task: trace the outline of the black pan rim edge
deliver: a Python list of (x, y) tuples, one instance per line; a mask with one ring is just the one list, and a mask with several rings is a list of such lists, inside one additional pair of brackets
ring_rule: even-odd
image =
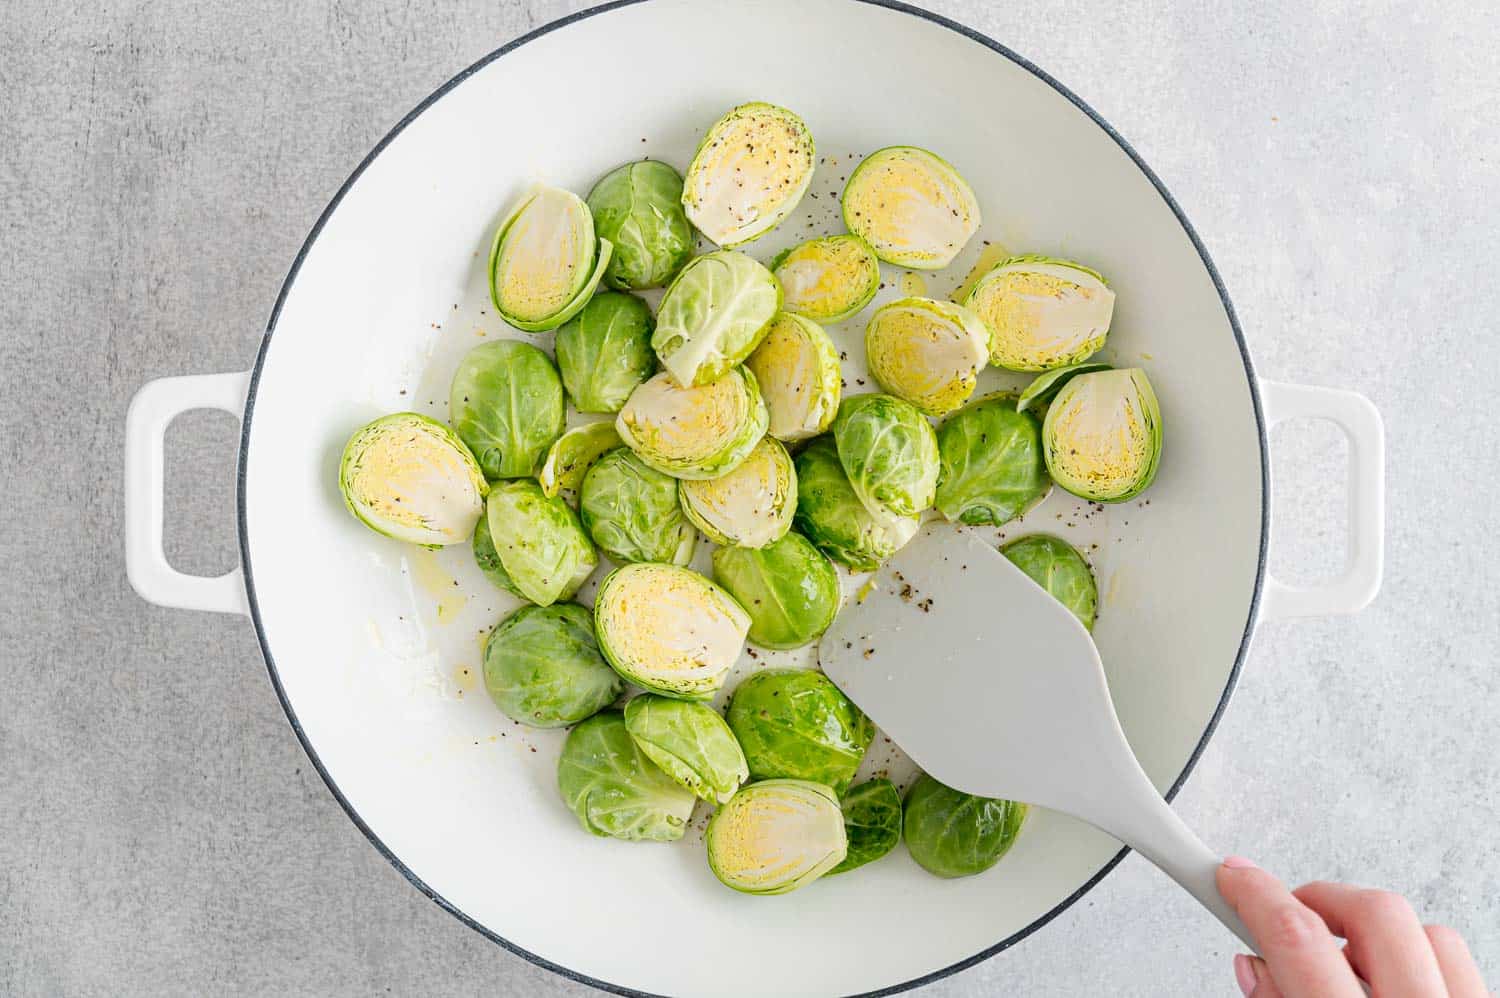
[[(249, 553), (246, 490), (248, 445), (258, 387), (269, 346), (283, 305), (309, 251), (347, 192), (379, 154), (413, 121), (440, 98), (485, 66), (533, 40), (582, 20), (649, 0), (613, 0), (545, 24), (490, 52), (436, 89), (386, 133), (351, 173), (322, 211), (298, 252), (278, 293), (252, 370), (242, 423), (237, 475), (237, 516), (241, 561), (250, 615), (274, 691), (305, 754), (346, 815), (384, 858), (419, 891), (464, 924), (523, 959), (566, 978), (605, 991), (634, 998), (659, 998), (652, 994), (600, 980), (559, 965), (517, 945), (477, 922), (417, 877), (369, 827), (339, 789), (310, 742), (285, 694), (262, 624)], [(1265, 577), (1269, 536), (1269, 463), (1267, 433), (1258, 381), (1240, 325), (1225, 286), (1202, 241), (1170, 192), (1126, 140), (1082, 99), (1033, 63), (990, 37), (950, 19), (899, 0), (853, 0), (915, 16), (955, 32), (1003, 56), (1040, 79), (1085, 114), (1115, 142), (1156, 189), (1189, 238), (1218, 293), (1242, 359), (1256, 422), (1260, 452), (1261, 532), (1255, 580), (1243, 635), (1223, 694), (1185, 766), (1164, 796), (1171, 801), (1194, 769), (1230, 701), (1251, 643)], [(854, 998), (879, 998), (926, 985), (982, 962), (1023, 940), (1062, 913), (1093, 888), (1121, 862), (1130, 850), (1122, 849), (1077, 890), (1021, 930), (963, 960), (904, 982), (860, 994)]]

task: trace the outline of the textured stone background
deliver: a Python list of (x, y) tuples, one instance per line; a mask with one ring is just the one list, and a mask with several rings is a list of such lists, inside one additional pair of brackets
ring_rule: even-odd
[[(246, 368), (289, 262), (321, 208), (366, 150), (402, 115), (455, 71), (512, 37), (581, 5), (548, 1), (126, 0), (94, 4), (10, 0), (0, 29), (0, 480), (8, 507), (0, 521), (0, 669), (0, 994), (579, 994), (584, 990), (505, 953), (419, 897), (350, 824), (307, 764), (274, 698), (245, 621), (149, 607), (126, 586), (120, 533), (122, 424), (131, 392), (153, 376)], [(1257, 857), (1291, 880), (1337, 876), (1404, 889), (1428, 918), (1459, 925), (1500, 982), (1500, 670), (1500, 539), (1490, 497), (1500, 472), (1495, 426), (1500, 286), (1493, 263), (1500, 206), (1500, 19), (1493, 4), (1317, 1), (1067, 5), (1035, 0), (931, 0), (932, 6), (1005, 42), (1065, 81), (1126, 135), (1177, 196), (1217, 259), (1264, 376), (1359, 388), (1383, 409), (1389, 430), (1389, 574), (1380, 600), (1360, 617), (1264, 626), (1233, 706), (1178, 805), (1208, 842)], [(1134, 856), (1084, 901), (1017, 949), (926, 990), (930, 996), (1234, 994), (1225, 936), (1180, 893)], [(185, 570), (221, 572), (233, 563), (233, 420), (196, 413), (169, 433), (168, 555)], [(1277, 432), (1276, 570), (1300, 580), (1334, 569), (1341, 559), (1342, 440), (1328, 427), (1296, 426)]]

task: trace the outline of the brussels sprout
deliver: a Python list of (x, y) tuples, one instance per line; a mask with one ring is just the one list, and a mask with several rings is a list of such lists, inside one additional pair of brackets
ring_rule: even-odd
[(801, 534), (790, 533), (762, 548), (720, 547), (713, 552), (714, 577), (750, 615), (749, 639), (756, 644), (773, 650), (802, 647), (818, 638), (831, 623), (840, 605), (840, 588), (837, 573), (829, 559)]
[(556, 328), (578, 312), (594, 292), (609, 263), (613, 248), (607, 240), (596, 239), (593, 220), (587, 204), (571, 192), (541, 185), (525, 195), (500, 224), (493, 241), (488, 268), (491, 300), (504, 321), (522, 330), (539, 331)]
[(815, 164), (815, 143), (805, 123), (791, 111), (769, 103), (757, 102), (736, 106), (708, 130), (687, 170), (681, 201), (692, 224), (719, 246), (729, 248), (754, 240), (777, 225), (794, 210), (810, 183)]
[(1049, 473), (1060, 486), (1083, 499), (1100, 502), (1117, 502), (1131, 499), (1148, 487), (1157, 472), (1162, 445), (1162, 425), (1157, 399), (1144, 371), (1137, 368), (1086, 373), (1069, 380), (1050, 404), (1043, 426), (1043, 450)]
[(538, 348), (512, 339), (484, 343), (465, 354), (455, 374), (450, 391), (449, 422), (477, 459), (484, 474), (491, 480), (536, 476), (551, 444), (564, 431), (565, 405), (561, 382), (552, 361)]
[(708, 862), (715, 876), (728, 887), (744, 893), (766, 895), (787, 893), (812, 882), (843, 861), (847, 847), (844, 825), (837, 798), (829, 787), (813, 782), (790, 779), (772, 779), (745, 786), (712, 815), (706, 833)]
[(596, 835), (635, 841), (673, 841), (683, 837), (697, 798), (651, 762), (630, 737), (622, 712), (608, 709), (580, 723), (567, 735), (558, 764), (558, 786), (562, 797), (586, 830)]
[(613, 245), (613, 253), (602, 279), (609, 287), (624, 290), (662, 287), (694, 252), (695, 236), (682, 207), (683, 180), (674, 168), (660, 161), (645, 160), (623, 164), (602, 177), (586, 198), (599, 236)]
[(449, 428), (425, 416), (410, 412), (388, 415), (363, 426), (352, 435), (343, 450), (339, 470), (339, 486), (349, 511), (369, 528), (394, 539), (422, 545), (441, 546), (462, 542), (482, 514), (488, 486), (474, 457), (458, 436)]
[(967, 296), (965, 304), (976, 312), (991, 331), (990, 354), (993, 364), (1015, 371), (1041, 371), (1072, 365), (1089, 357), (1103, 347), (1110, 325), (1115, 296), (1097, 272), (1067, 260), (1034, 255), (1008, 258), (979, 280)]
[(633, 563), (615, 570), (600, 585), (595, 603), (596, 633), (607, 660), (625, 679), (654, 692), (685, 700), (710, 699), (721, 687), (743, 647), (750, 618), (728, 593), (693, 570), (668, 564)]
[(1032, 408), (1042, 409), (1071, 378), (1081, 374), (1111, 369), (1112, 365), (1102, 362), (1084, 362), (1040, 373), (1019, 395), (1016, 405), (1018, 412), (1024, 412)]
[(849, 784), (874, 735), (874, 725), (827, 677), (816, 671), (797, 669), (767, 669), (750, 675), (733, 691), (726, 719), (745, 752), (752, 778), (786, 777), (827, 784), (841, 793)]
[(471, 545), (476, 565), (492, 584), (520, 598), (525, 599), (524, 595), (511, 579), (500, 560), (491, 536), (487, 516), (481, 515), (476, 523)]
[(721, 715), (704, 704), (672, 699), (651, 694), (643, 694), (632, 699), (625, 706), (625, 726), (640, 749), (670, 777), (702, 799), (720, 803), (727, 802), (748, 776), (747, 764), (742, 750)]
[(870, 246), (858, 236), (845, 234), (810, 240), (783, 252), (773, 259), (771, 269), (783, 288), (785, 309), (818, 322), (835, 323), (851, 317), (870, 303), (880, 285), (879, 262)]
[(689, 520), (717, 544), (756, 548), (764, 546), (783, 536), (790, 528), (797, 502), (797, 485), (792, 460), (781, 444), (767, 435), (760, 441), (743, 462), (727, 474), (711, 480), (686, 480), (678, 483), (681, 505)]
[(507, 716), (520, 723), (543, 728), (563, 727), (582, 721), (613, 703), (625, 689), (622, 681), (603, 659), (597, 647), (591, 612), (575, 603), (561, 603), (546, 607), (523, 606), (499, 624), (486, 641), (483, 657), (484, 682), (491, 699)]
[(840, 461), (857, 496), (877, 520), (917, 516), (932, 505), (939, 468), (939, 452), (935, 432), (921, 412), (912, 404), (888, 395), (870, 394), (844, 399), (832, 428)]
[(1028, 805), (1007, 800), (981, 797), (953, 790), (924, 773), (908, 791), (904, 805), (903, 831), (908, 850), (919, 865), (939, 877), (954, 878), (978, 874), (992, 867), (1011, 847), (1026, 817)]
[(649, 345), (654, 323), (649, 306), (634, 295), (605, 291), (591, 299), (576, 316), (558, 329), (555, 339), (555, 350), (563, 384), (578, 411), (592, 413), (614, 413), (619, 411), (633, 390), (655, 371), (655, 356)]
[(1082, 554), (1068, 542), (1054, 536), (1036, 534), (1022, 537), (1003, 545), (1000, 550), (1014, 564), (1074, 614), (1087, 629), (1092, 630), (1097, 608), (1097, 586), (1091, 570)]
[(852, 787), (840, 799), (848, 846), (845, 859), (829, 872), (835, 874), (846, 872), (883, 857), (894, 849), (900, 840), (902, 820), (902, 800), (899, 792), (891, 780), (880, 778)]
[(612, 422), (599, 422), (579, 426), (567, 431), (555, 441), (549, 450), (538, 477), (539, 484), (549, 498), (557, 495), (564, 489), (577, 491), (589, 469), (603, 455), (623, 445)]
[(837, 414), (842, 388), (839, 356), (826, 332), (811, 320), (786, 311), (778, 314), (758, 348), (750, 355), (745, 364), (757, 380), (769, 412), (769, 434), (790, 443), (825, 431)]
[(844, 223), (850, 231), (864, 238), (881, 260), (906, 268), (938, 270), (952, 262), (981, 224), (980, 208), (973, 191), (952, 165), (929, 151), (908, 145), (884, 148), (868, 155), (848, 178), (841, 200)]
[(920, 522), (915, 516), (888, 520), (875, 518), (857, 497), (839, 461), (833, 438), (824, 436), (812, 441), (795, 459), (799, 496), (793, 525), (829, 556), (856, 571), (872, 571), (908, 542), (916, 533)]
[(679, 479), (708, 479), (726, 474), (744, 461), (764, 434), (770, 418), (754, 377), (742, 368), (736, 368), (717, 381), (698, 388), (681, 388), (664, 372), (645, 381), (631, 396), (617, 418), (615, 427), (623, 441), (649, 466)]
[(937, 430), (941, 465), (935, 501), (936, 508), (947, 519), (973, 525), (987, 524), (1000, 525), (1029, 510), (1050, 492), (1051, 486), (1042, 453), (1040, 420), (1032, 413), (1017, 413), (1014, 395), (1002, 394), (986, 397), (954, 414)]
[(598, 548), (617, 565), (633, 562), (658, 562), (685, 565), (690, 561), (696, 545), (697, 534), (678, 503), (676, 480), (648, 466), (627, 448), (620, 447), (608, 453), (587, 471), (579, 496), (579, 509), (583, 524)]
[(886, 391), (915, 405), (927, 415), (943, 416), (962, 405), (974, 392), (979, 372), (988, 360), (988, 333), (980, 319), (967, 309), (952, 303), (910, 296), (890, 302), (876, 311), (866, 327), (865, 342), (870, 373)]
[(657, 324), (650, 343), (666, 371), (683, 387), (702, 386), (717, 380), (748, 357), (759, 344), (781, 304), (781, 286), (762, 264), (740, 252), (720, 251), (695, 258), (687, 264), (668, 287), (657, 311)]
[(597, 555), (571, 507), (561, 497), (547, 498), (535, 481), (517, 480), (495, 484), (489, 495), (486, 512), (490, 537), (501, 564), (516, 591), (531, 602), (544, 606), (571, 598), (597, 565)]

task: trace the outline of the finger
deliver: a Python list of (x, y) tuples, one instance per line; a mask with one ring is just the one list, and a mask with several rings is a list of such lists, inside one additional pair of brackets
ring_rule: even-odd
[(1247, 861), (1233, 856), (1217, 869), (1217, 883), (1222, 896), (1234, 908), (1258, 944), (1271, 976), (1284, 998), (1363, 998), (1363, 991), (1331, 932), (1320, 917), (1290, 894), (1274, 877)]
[(1404, 897), (1387, 891), (1369, 890), (1338, 883), (1312, 882), (1296, 889), (1292, 894), (1320, 915), (1331, 931), (1347, 939), (1349, 960), (1378, 993), (1399, 996), (1443, 995), (1445, 983), (1434, 951), (1414, 911)]
[(1245, 998), (1284, 998), (1283, 994), (1277, 987), (1264, 960), (1250, 955), (1240, 954), (1235, 956), (1234, 963), (1237, 982)]
[(1451, 998), (1487, 998), (1488, 992), (1466, 943), (1461, 935), (1449, 927), (1437, 925), (1429, 925), (1424, 928)]

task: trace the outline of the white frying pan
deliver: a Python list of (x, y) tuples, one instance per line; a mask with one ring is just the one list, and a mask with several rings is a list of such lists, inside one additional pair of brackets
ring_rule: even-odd
[[(1186, 776), (1225, 705), (1257, 618), (1354, 611), (1374, 597), (1382, 566), (1382, 440), (1378, 414), (1350, 393), (1257, 382), (1227, 298), (1201, 245), (1159, 182), (1110, 128), (1057, 82), (990, 39), (911, 7), (851, 0), (654, 0), (610, 5), (554, 23), (498, 50), (439, 89), (391, 132), (338, 192), (292, 265), (252, 372), (158, 380), (142, 388), (130, 410), (127, 446), (128, 566), (137, 591), (158, 604), (251, 615), (271, 677), (299, 739), (349, 816), (418, 889), (503, 946), (571, 977), (624, 993), (787, 995), (872, 992), (924, 983), (1000, 951), (1035, 930), (1097, 883), (1122, 855), (1114, 841), (1074, 820), (1037, 812), (1004, 862), (983, 875), (954, 882), (930, 878), (900, 850), (880, 862), (777, 899), (736, 895), (713, 880), (696, 831), (670, 847), (595, 839), (581, 831), (553, 788), (560, 734), (518, 728), (489, 703), (478, 680), (480, 634), (515, 605), (481, 577), (463, 545), (433, 556), (376, 536), (345, 513), (336, 485), (336, 457), (352, 429), (377, 415), (406, 408), (444, 417), (448, 381), (460, 355), (485, 337), (520, 335), (548, 347), (552, 334), (515, 334), (489, 313), (480, 275), (493, 224), (509, 200), (537, 179), (582, 192), (622, 160), (649, 155), (684, 168), (700, 132), (732, 104), (759, 98), (792, 107), (809, 123), (825, 162), (796, 217), (748, 249), (760, 259), (805, 236), (838, 230), (835, 196), (855, 157), (893, 142), (929, 147), (957, 165), (978, 192), (986, 221), (979, 237), (1007, 249), (1071, 256), (1103, 271), (1120, 295), (1105, 360), (1148, 367), (1167, 427), (1160, 477), (1142, 499), (1091, 514), (1060, 493), (1003, 533), (1052, 530), (1093, 551), (1102, 601), (1096, 636), (1124, 729), (1148, 774), (1169, 797)], [(1267, 577), (1269, 426), (1289, 416), (1331, 419), (1350, 437), (1351, 561), (1342, 578), (1316, 590), (1294, 590)], [(243, 414), (238, 511), (242, 567), (216, 580), (177, 573), (161, 555), (162, 433), (175, 414), (205, 406)], [(932, 294), (947, 295), (986, 249), (977, 238), (950, 271), (927, 278)], [(857, 392), (862, 321), (833, 329)], [(866, 766), (908, 773), (895, 749), (878, 739)], [(763, 654), (741, 668), (809, 661), (807, 655)], [(1025, 381), (990, 373), (983, 389)], [(887, 267), (888, 297), (904, 277)]]

